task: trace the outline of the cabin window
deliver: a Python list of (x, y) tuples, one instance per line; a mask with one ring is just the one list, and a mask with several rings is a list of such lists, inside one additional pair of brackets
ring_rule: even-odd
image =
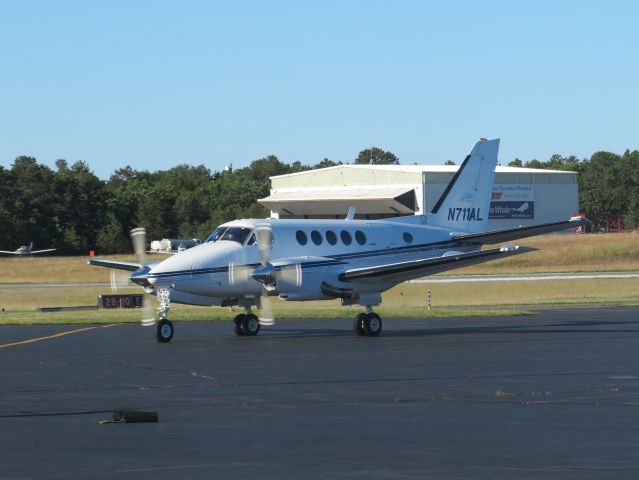
[(351, 234), (347, 231), (341, 231), (340, 233), (340, 237), (342, 241), (345, 245), (349, 245), (352, 243), (352, 239)]
[(365, 234), (361, 231), (359, 231), (359, 230), (355, 232), (355, 238), (358, 244), (361, 245), (365, 245), (366, 243), (366, 238)]
[(299, 230), (296, 232), (296, 236), (297, 242), (301, 245), (306, 245), (308, 241), (308, 238), (305, 232)]
[(314, 229), (311, 233), (311, 238), (314, 244), (318, 246), (322, 244), (323, 239), (321, 233), (315, 230)]
[(326, 232), (326, 238), (327, 242), (331, 245), (336, 245), (337, 241), (337, 236), (334, 231), (329, 230), (327, 231)]
[(413, 237), (410, 233), (406, 232), (403, 233), (403, 238), (405, 242), (409, 244), (413, 242)]

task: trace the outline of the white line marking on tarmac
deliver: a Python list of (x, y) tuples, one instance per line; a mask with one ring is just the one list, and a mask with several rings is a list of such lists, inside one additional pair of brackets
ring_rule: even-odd
[(40, 289), (49, 288), (96, 288), (100, 287), (109, 286), (112, 284), (103, 282), (101, 283), (68, 283), (50, 284), (46, 283), (30, 284), (0, 284), (0, 289), (23, 289), (36, 288)]
[(573, 280), (613, 279), (626, 279), (639, 278), (639, 273), (635, 272), (627, 273), (617, 272), (611, 273), (566, 274), (538, 274), (516, 275), (489, 275), (438, 277), (427, 277), (409, 281), (409, 283), (450, 283), (473, 282), (499, 282), (522, 281), (541, 281), (556, 280), (560, 281)]

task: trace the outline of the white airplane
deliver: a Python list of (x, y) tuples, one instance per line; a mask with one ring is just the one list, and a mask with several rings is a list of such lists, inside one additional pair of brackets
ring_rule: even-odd
[[(132, 230), (132, 237), (139, 263), (92, 259), (89, 264), (132, 271), (128, 278), (159, 298), (158, 321), (151, 319), (145, 323), (155, 324), (156, 340), (166, 343), (173, 338), (174, 328), (168, 317), (170, 302), (208, 306), (242, 306), (245, 311), (234, 318), (233, 324), (236, 335), (257, 335), (261, 326), (273, 323), (265, 297), (277, 296), (286, 301), (331, 300), (340, 298), (342, 305), (362, 305), (366, 310), (354, 318), (354, 329), (358, 335), (375, 336), (382, 332), (382, 319), (372, 309), (382, 301), (382, 293), (401, 282), (448, 270), (532, 251), (531, 247), (505, 246), (481, 250), (482, 244), (494, 244), (575, 227), (590, 223), (588, 219), (576, 218), (554, 223), (490, 231), (486, 231), (490, 200), (500, 139), (479, 141), (466, 158), (429, 214), (376, 220), (354, 220), (354, 208), (343, 220), (295, 219), (247, 219), (231, 221), (216, 228), (204, 243), (159, 262), (144, 265), (145, 243), (143, 229)], [(260, 319), (251, 311), (252, 306), (261, 309)]]
[(29, 256), (29, 255), (55, 251), (56, 249), (33, 250), (33, 241), (27, 246), (21, 246), (14, 251), (8, 251), (0, 250), (0, 254), (8, 254), (20, 256)]

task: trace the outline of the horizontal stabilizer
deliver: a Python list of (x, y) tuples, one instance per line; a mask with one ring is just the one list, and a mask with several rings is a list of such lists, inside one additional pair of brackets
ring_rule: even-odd
[(140, 269), (140, 265), (136, 263), (117, 261), (108, 260), (100, 259), (92, 259), (87, 262), (90, 265), (99, 266), (116, 269), (131, 271), (136, 271)]
[(467, 253), (458, 253), (441, 256), (382, 265), (347, 270), (338, 276), (340, 281), (355, 281), (373, 279), (378, 279), (382, 277), (389, 277), (388, 280), (403, 281), (443, 272), (453, 269), (481, 263), (488, 261), (537, 250), (529, 247), (515, 247), (511, 246)]
[(583, 218), (576, 218), (571, 220), (551, 223), (529, 226), (522, 226), (509, 229), (497, 230), (481, 233), (461, 234), (453, 236), (452, 239), (457, 242), (473, 244), (494, 244), (511, 241), (533, 236), (539, 235), (592, 224), (590, 220)]

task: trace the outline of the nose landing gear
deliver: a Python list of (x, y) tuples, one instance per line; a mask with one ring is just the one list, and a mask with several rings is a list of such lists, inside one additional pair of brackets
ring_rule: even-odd
[(162, 288), (157, 290), (157, 297), (160, 303), (158, 310), (159, 321), (155, 325), (155, 335), (158, 342), (163, 343), (169, 342), (173, 338), (174, 330), (173, 324), (167, 319), (170, 307), (170, 289)]
[(155, 332), (156, 338), (159, 342), (163, 343), (168, 342), (172, 339), (174, 332), (174, 328), (172, 322), (165, 318), (158, 321), (155, 327)]

